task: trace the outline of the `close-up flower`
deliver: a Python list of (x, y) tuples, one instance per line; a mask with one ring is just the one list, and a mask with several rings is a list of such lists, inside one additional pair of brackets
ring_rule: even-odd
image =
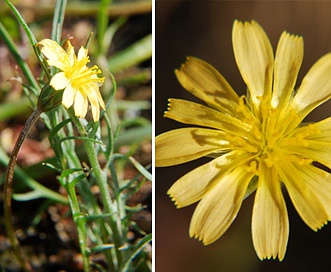
[(84, 118), (87, 112), (89, 101), (90, 103), (94, 122), (99, 121), (100, 111), (100, 107), (105, 110), (105, 104), (99, 91), (99, 88), (104, 81), (104, 77), (98, 77), (97, 75), (101, 73), (100, 69), (95, 65), (91, 67), (86, 66), (89, 61), (88, 50), (83, 47), (80, 48), (76, 57), (74, 49), (69, 40), (65, 43), (67, 47), (65, 51), (56, 41), (48, 39), (44, 39), (37, 44), (41, 46), (41, 52), (47, 59), (48, 65), (58, 68), (60, 71), (51, 78), (50, 85), (57, 91), (64, 89), (62, 100), (62, 104), (67, 108), (74, 106), (75, 115), (80, 118)]
[(177, 79), (184, 88), (207, 105), (174, 98), (169, 99), (169, 106), (164, 116), (179, 122), (192, 125), (166, 132), (156, 137), (155, 143), (157, 168), (181, 164), (203, 157), (211, 157), (210, 161), (194, 169), (175, 182), (168, 192), (177, 207), (181, 208), (198, 202), (190, 224), (190, 236), (199, 239), (206, 245), (212, 243), (222, 236), (235, 219), (245, 198), (255, 191), (251, 223), (253, 244), (259, 259), (272, 258), (282, 260), (285, 256), (289, 234), (289, 221), (284, 195), (288, 196), (301, 218), (312, 230), (317, 231), (331, 219), (331, 177), (327, 169), (331, 169), (331, 118), (309, 124), (303, 122), (308, 114), (331, 97), (331, 54), (326, 54), (313, 65), (296, 89), (296, 82), (303, 58), (303, 38), (283, 32), (279, 40), (275, 55), (267, 35), (257, 22), (244, 22), (234, 21), (232, 39), (235, 60), (241, 75), (247, 87), (247, 95), (239, 97), (229, 84), (217, 70), (207, 63), (197, 58), (188, 57), (185, 63), (176, 72)]

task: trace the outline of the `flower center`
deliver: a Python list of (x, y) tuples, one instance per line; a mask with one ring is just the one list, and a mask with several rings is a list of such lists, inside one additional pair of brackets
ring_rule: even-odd
[(86, 66), (88, 60), (87, 58), (83, 58), (82, 60), (74, 62), (74, 64), (68, 69), (65, 72), (66, 77), (71, 79), (70, 80), (73, 87), (74, 88), (79, 88), (80, 86), (94, 82), (94, 83), (98, 82), (102, 83), (104, 80), (104, 78), (100, 78), (96, 75), (102, 72), (96, 67), (98, 66), (94, 66), (90, 68)]
[(261, 101), (262, 117), (261, 133), (263, 136), (263, 140), (260, 145), (258, 157), (264, 161), (268, 167), (272, 167), (276, 163), (285, 156), (288, 160), (301, 165), (313, 162), (301, 156), (296, 152), (294, 153), (287, 148), (288, 146), (301, 147), (307, 147), (309, 144), (309, 138), (320, 132), (319, 130), (314, 127), (309, 125), (294, 129), (288, 129), (290, 124), (297, 121), (298, 117), (294, 111), (290, 111), (284, 118), (282, 114), (283, 107), (273, 108), (268, 99)]
[(253, 110), (247, 102), (245, 97), (241, 97), (237, 110), (237, 112), (244, 122), (252, 127), (245, 137), (234, 134), (228, 135), (227, 139), (230, 149), (239, 149), (245, 152), (251, 153), (253, 157), (247, 170), (250, 171), (255, 171), (258, 167), (259, 162), (263, 161), (270, 168), (280, 160), (285, 158), (300, 165), (312, 162), (299, 154), (291, 150), (294, 148), (307, 147), (311, 142), (312, 137), (321, 132), (316, 127), (308, 125), (297, 128), (292, 127), (292, 123), (298, 123), (298, 116), (294, 110), (289, 110), (284, 106), (279, 106), (275, 108), (271, 106), (271, 96), (267, 96), (259, 99), (260, 103), (257, 112), (253, 112)]
[[(253, 127), (247, 137), (248, 140), (246, 144), (250, 146), (249, 149), (246, 145), (245, 150), (246, 150), (256, 154), (255, 160), (259, 161), (262, 160), (270, 167), (279, 159), (275, 150), (277, 151), (279, 142), (284, 138), (285, 133), (279, 128), (283, 127), (279, 124), (279, 118), (281, 113), (281, 109), (277, 108), (273, 108), (271, 105), (271, 96), (259, 97), (259, 101), (260, 103), (258, 111), (253, 113), (253, 107), (248, 108), (245, 104), (246, 112), (242, 105), (240, 111), (245, 113), (245, 121), (250, 123)], [(250, 116), (246, 113), (250, 111)]]

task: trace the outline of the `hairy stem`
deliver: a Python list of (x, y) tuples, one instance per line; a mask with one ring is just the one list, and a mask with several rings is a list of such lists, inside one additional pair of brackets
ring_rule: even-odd
[(19, 243), (15, 235), (14, 230), (12, 223), (12, 208), (11, 210), (12, 204), (11, 200), (12, 198), (12, 187), (14, 172), (14, 170), (19, 152), (26, 137), (32, 126), (36, 121), (39, 117), (41, 113), (38, 108), (31, 114), (31, 115), (26, 122), (24, 127), (20, 134), (18, 139), (16, 142), (11, 155), (7, 169), (5, 181), (4, 186), (4, 218), (6, 230), (12, 247), (15, 255), (22, 267), (26, 271), (32, 271), (32, 268), (29, 263), (25, 261), (19, 249)]

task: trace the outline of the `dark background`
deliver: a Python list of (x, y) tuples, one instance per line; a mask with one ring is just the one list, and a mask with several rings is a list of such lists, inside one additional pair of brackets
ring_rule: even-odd
[[(156, 76), (155, 87), (155, 113), (156, 135), (184, 125), (162, 117), (168, 98), (173, 97), (196, 100), (193, 96), (182, 88), (173, 73), (189, 55), (198, 57), (208, 62), (217, 68), (239, 94), (244, 94), (246, 89), (235, 63), (233, 54), (231, 36), (233, 21), (237, 19), (243, 21), (254, 19), (264, 28), (275, 50), (279, 38), (283, 30), (304, 37), (304, 59), (298, 80), (297, 86), (311, 66), (323, 55), (331, 51), (331, 2), (325, 1), (280, 1), (162, 1), (156, 0), (155, 5), (156, 14), (155, 61)], [(190, 238), (188, 233), (190, 221), (195, 205), (177, 210), (165, 192), (180, 177), (196, 166), (201, 164), (206, 160), (202, 159), (198, 161), (177, 166), (156, 169), (156, 233), (155, 237), (156, 251), (156, 268), (157, 272), (234, 271), (249, 272), (254, 271), (331, 271), (331, 224), (326, 226), (316, 233), (305, 225), (294, 209), (288, 197), (286, 199), (290, 221), (290, 233), (286, 256), (283, 262), (266, 260), (261, 262), (255, 253), (251, 238), (251, 215), (254, 195), (250, 196), (244, 203), (236, 219), (229, 229), (219, 240), (208, 246), (203, 246), (201, 242)], [(306, 121), (318, 121), (331, 115), (331, 103), (327, 102), (310, 114)]]

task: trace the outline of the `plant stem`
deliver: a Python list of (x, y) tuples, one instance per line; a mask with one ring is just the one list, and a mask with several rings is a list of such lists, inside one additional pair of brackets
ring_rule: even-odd
[[(113, 242), (115, 246), (115, 249), (117, 261), (117, 270), (121, 271), (122, 261), (122, 254), (119, 248), (123, 245), (122, 237), (120, 229), (120, 221), (118, 225), (117, 216), (118, 218), (118, 212), (114, 205), (109, 193), (109, 189), (107, 181), (107, 177), (106, 172), (101, 169), (97, 156), (94, 144), (93, 142), (85, 140), (83, 143), (90, 163), (93, 170), (93, 174), (95, 175), (98, 186), (99, 187), (105, 213), (112, 214), (109, 218), (113, 237)], [(69, 114), (78, 130), (81, 136), (86, 136), (87, 133), (84, 127), (73, 113), (73, 112), (69, 110)]]
[(30, 264), (26, 261), (24, 259), (18, 247), (19, 243), (15, 235), (12, 223), (12, 212), (11, 208), (12, 204), (11, 202), (12, 196), (12, 187), (14, 172), (14, 170), (19, 152), (26, 137), (30, 129), (39, 117), (41, 113), (38, 108), (31, 114), (31, 115), (26, 122), (24, 127), (20, 134), (18, 139), (13, 149), (6, 172), (6, 176), (4, 186), (4, 217), (5, 225), (9, 239), (15, 255), (20, 263), (22, 267), (26, 271), (32, 271)]
[[(60, 163), (62, 170), (61, 178), (61, 183), (65, 188), (68, 196), (68, 200), (73, 219), (77, 229), (79, 245), (83, 260), (84, 272), (88, 272), (91, 271), (90, 260), (90, 252), (87, 246), (86, 221), (85, 219), (86, 215), (82, 213), (75, 188), (78, 180), (80, 185), (78, 188), (83, 198), (86, 198), (86, 193), (81, 191), (84, 184), (81, 180), (82, 175), (78, 176), (73, 172), (73, 176), (69, 177), (66, 175), (62, 177), (65, 171), (71, 169), (76, 169), (81, 168), (81, 164), (75, 152), (75, 145), (73, 141), (62, 141), (63, 139), (72, 137), (73, 133), (71, 125), (66, 122), (54, 111), (49, 113), (49, 119), (51, 120), (51, 124), (49, 124), (49, 129), (51, 130), (50, 139), (51, 144)], [(69, 136), (62, 130), (61, 130), (65, 125)], [(88, 204), (94, 206), (92, 201)]]
[(70, 205), (73, 218), (77, 227), (79, 242), (80, 247), (83, 258), (83, 260), (84, 272), (89, 272), (90, 270), (89, 253), (87, 249), (86, 238), (86, 229), (84, 216), (81, 212), (79, 206), (77, 196), (75, 190), (75, 185), (69, 182), (66, 186), (69, 202)]
[(109, 218), (110, 222), (110, 226), (112, 230), (113, 236), (113, 240), (115, 247), (117, 257), (118, 269), (122, 268), (121, 267), (122, 261), (122, 255), (119, 249), (123, 244), (121, 237), (120, 229), (116, 219), (118, 216), (118, 210), (113, 207), (114, 206), (109, 193), (109, 188), (108, 186), (106, 172), (103, 172), (98, 161), (93, 142), (89, 141), (84, 141), (84, 146), (93, 170), (94, 175), (95, 175), (102, 199), (103, 205), (106, 213), (113, 214)]

